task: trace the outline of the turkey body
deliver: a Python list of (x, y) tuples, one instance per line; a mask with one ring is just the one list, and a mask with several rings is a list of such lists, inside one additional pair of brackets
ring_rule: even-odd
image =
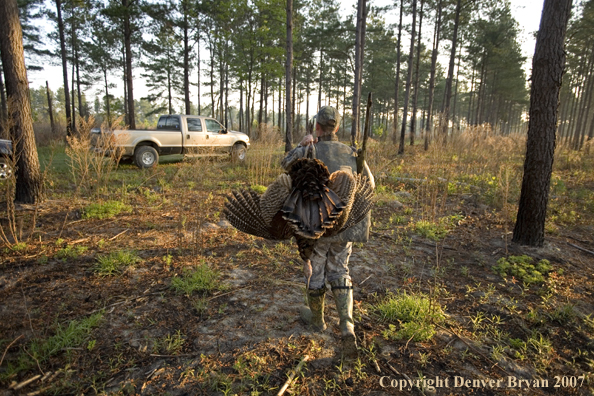
[(320, 237), (327, 237), (335, 235), (363, 220), (372, 207), (373, 189), (366, 177), (340, 170), (330, 174), (326, 166), (318, 159), (301, 158), (295, 161), (287, 173), (281, 174), (267, 189), (261, 196), (251, 190), (233, 191), (225, 204), (223, 212), (230, 223), (240, 231), (267, 239), (276, 240), (285, 240), (295, 236), (301, 258), (306, 261), (311, 257), (315, 243)]

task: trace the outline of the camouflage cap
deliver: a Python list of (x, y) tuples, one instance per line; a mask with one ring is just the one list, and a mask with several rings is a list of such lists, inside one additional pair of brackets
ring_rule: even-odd
[(334, 127), (339, 124), (341, 119), (340, 114), (337, 110), (330, 106), (323, 106), (319, 111), (316, 116), (316, 120), (319, 125), (324, 126)]

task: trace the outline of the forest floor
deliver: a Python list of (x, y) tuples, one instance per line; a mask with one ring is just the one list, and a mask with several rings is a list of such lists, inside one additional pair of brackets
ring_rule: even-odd
[[(373, 144), (371, 166), (378, 186), (370, 242), (354, 246), (350, 264), (354, 285), (356, 332), (360, 349), (359, 360), (340, 361), (338, 319), (331, 293), (326, 294), (328, 331), (313, 333), (299, 319), (298, 308), (305, 301), (302, 266), (294, 243), (275, 243), (241, 233), (228, 226), (220, 212), (226, 195), (233, 189), (269, 183), (279, 171), (280, 150), (263, 153), (253, 146), (247, 165), (204, 160), (163, 163), (154, 169), (142, 171), (130, 165), (121, 166), (108, 177), (74, 181), (63, 148), (55, 155), (46, 176), (48, 199), (37, 207), (17, 206), (14, 221), (4, 213), (1, 224), (8, 238), (12, 226), (18, 243), (5, 244), (0, 261), (0, 395), (276, 395), (301, 360), (307, 357), (285, 394), (301, 395), (586, 395), (594, 392), (594, 221), (594, 175), (591, 155), (557, 157), (544, 248), (531, 248), (510, 243), (521, 176), (521, 163), (500, 140), (494, 153), (492, 149), (426, 153), (416, 146), (397, 159)], [(42, 162), (49, 159), (48, 149), (41, 151)]]

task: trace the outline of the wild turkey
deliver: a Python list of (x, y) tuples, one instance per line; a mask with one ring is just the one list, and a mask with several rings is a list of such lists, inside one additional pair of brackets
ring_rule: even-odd
[(295, 161), (287, 173), (281, 174), (267, 189), (265, 193), (260, 196), (252, 190), (233, 191), (225, 205), (223, 212), (230, 223), (239, 230), (249, 234), (272, 240), (285, 240), (295, 236), (301, 258), (306, 262), (306, 270), (316, 240), (323, 236), (333, 236), (363, 220), (371, 208), (373, 195), (373, 189), (366, 177), (352, 174), (346, 171), (337, 171), (331, 174), (322, 161), (315, 159), (303, 158)]

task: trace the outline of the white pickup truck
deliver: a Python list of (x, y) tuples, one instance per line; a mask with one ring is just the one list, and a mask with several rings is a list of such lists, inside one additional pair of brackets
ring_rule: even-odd
[[(243, 133), (228, 130), (214, 118), (202, 116), (184, 115), (162, 115), (159, 119), (156, 130), (115, 130), (109, 133), (110, 139), (100, 138), (102, 131), (98, 128), (93, 128), (91, 139), (95, 150), (109, 155), (112, 150), (120, 150), (122, 160), (133, 159), (136, 165), (141, 168), (149, 168), (155, 166), (158, 162), (160, 155), (166, 155), (181, 154), (191, 156), (199, 156), (228, 155), (234, 160), (241, 162), (245, 160), (249, 144), (249, 137)], [(113, 147), (106, 147), (101, 142), (109, 142)]]

